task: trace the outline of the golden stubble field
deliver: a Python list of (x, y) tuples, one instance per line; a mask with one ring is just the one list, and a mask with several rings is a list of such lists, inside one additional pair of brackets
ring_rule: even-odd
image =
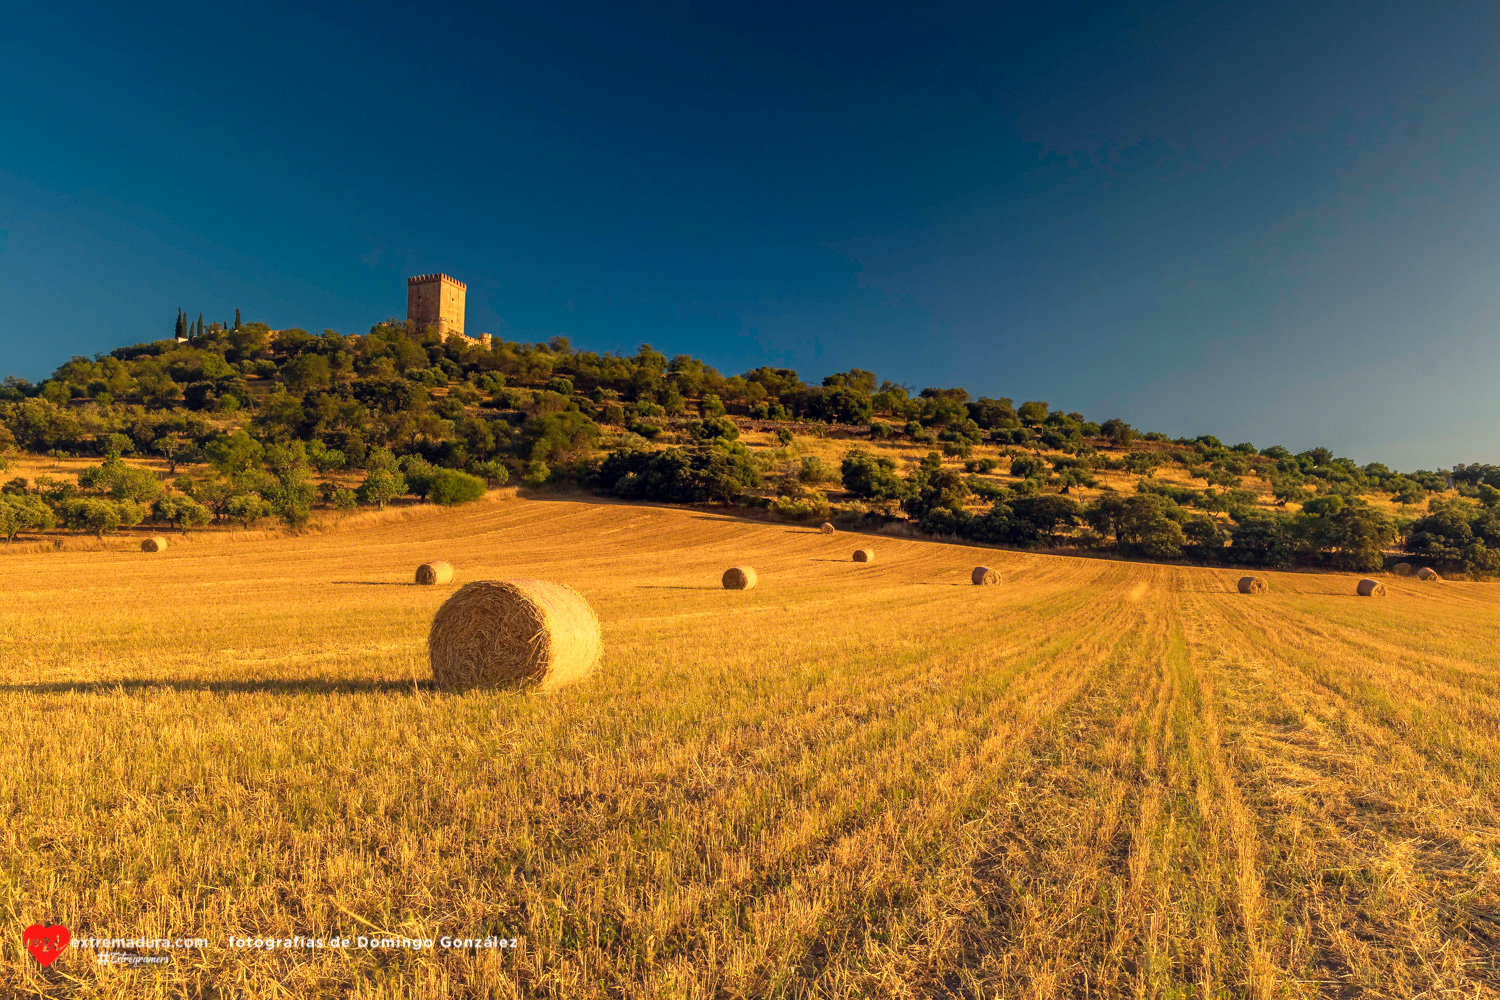
[[(96, 550), (0, 552), (0, 705), (7, 737), (0, 746), (0, 994), (55, 997), (1500, 997), (1500, 585), (1387, 579), (1387, 599), (1357, 599), (1352, 576), (1272, 573), (1265, 597), (1232, 593), (1237, 572), (1046, 556), (751, 522), (690, 510), (502, 497), (452, 511), (420, 508), (351, 517), (341, 529), (297, 537), (202, 535), (151, 557), (118, 540)], [(606, 657), (596, 678), (552, 695), (436, 692), (425, 684), (425, 626), (450, 589), (408, 586), (415, 565), (432, 557), (452, 560), (460, 579), (533, 575), (578, 587), (603, 619)], [(102, 966), (73, 949), (44, 971), (20, 948), (20, 931), (32, 922), (67, 924), (75, 937), (205, 937), (210, 944), (153, 967)], [(516, 937), (505, 950), (235, 950), (229, 937)], [(718, 589), (720, 571), (745, 562), (761, 571), (760, 587), (744, 594)], [(967, 585), (979, 563), (1002, 571), (1001, 587)], [(847, 561), (863, 544), (875, 547), (873, 565)]]

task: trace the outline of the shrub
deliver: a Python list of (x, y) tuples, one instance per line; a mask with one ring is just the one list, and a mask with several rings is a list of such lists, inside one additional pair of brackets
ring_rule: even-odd
[(426, 498), (430, 501), (441, 505), (450, 506), (474, 501), (484, 496), (486, 491), (485, 481), (477, 477), (453, 469), (438, 469), (427, 483)]
[(799, 482), (810, 485), (834, 480), (834, 475), (831, 469), (816, 456), (804, 456), (798, 468), (796, 477)]
[(829, 516), (831, 508), (825, 495), (813, 490), (805, 498), (791, 498), (779, 495), (772, 503), (770, 510), (779, 516), (796, 521), (823, 520)]
[(722, 417), (711, 417), (689, 424), (689, 433), (695, 440), (707, 442), (717, 440), (733, 441), (738, 439), (740, 435), (739, 429), (732, 421)]

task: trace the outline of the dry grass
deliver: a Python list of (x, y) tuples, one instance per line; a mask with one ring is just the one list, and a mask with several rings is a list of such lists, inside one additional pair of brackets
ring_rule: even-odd
[[(147, 561), (125, 540), (99, 549), (3, 553), (7, 595), (0, 605), (0, 703), (13, 735), (0, 752), (1, 994), (65, 997), (1338, 997), (1500, 997), (1500, 584), (1389, 582), (1386, 601), (1359, 600), (1351, 576), (1273, 573), (1261, 599), (1237, 599), (1234, 572), (1019, 554), (882, 537), (880, 562), (863, 568), (831, 557), (820, 534), (685, 511), (582, 502), (512, 500), (410, 514), (295, 539), (198, 536)], [(447, 591), (410, 586), (409, 568), (434, 551), (454, 552), (472, 578), (530, 576), (577, 586), (603, 619), (606, 658), (595, 677), (551, 695), (437, 691), (425, 684), (427, 625)], [(208, 936), (213, 946), (155, 967), (98, 966), (74, 950), (44, 971), (19, 949), (18, 929), (40, 920), (84, 934)], [(517, 951), (266, 953), (225, 948), (227, 935), (369, 934), (371, 927), (404, 935), (499, 934), (519, 939)], [(756, 591), (725, 593), (717, 577), (732, 560), (764, 570)], [(982, 561), (1025, 585), (973, 589), (968, 572)]]

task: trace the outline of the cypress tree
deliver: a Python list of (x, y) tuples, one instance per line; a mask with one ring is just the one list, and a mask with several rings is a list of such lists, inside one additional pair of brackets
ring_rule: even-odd
[(204, 326), (204, 320), (201, 311), (197, 321), (196, 335), (199, 339), (203, 337), (205, 331)]
[(235, 331), (240, 329), (241, 323), (240, 311), (238, 306), (235, 311), (234, 327)]
[(178, 313), (174, 328), (174, 336), (178, 339), (184, 339), (186, 335), (186, 328), (185, 315), (182, 309), (179, 307)]

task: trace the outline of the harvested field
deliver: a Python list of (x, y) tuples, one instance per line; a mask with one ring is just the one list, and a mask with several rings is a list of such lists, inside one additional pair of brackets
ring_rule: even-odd
[[(1249, 601), (1235, 593), (1240, 570), (1172, 567), (880, 538), (880, 561), (856, 566), (806, 527), (746, 522), (697, 511), (571, 500), (488, 500), (453, 510), (422, 508), (295, 538), (194, 534), (146, 561), (127, 538), (90, 550), (0, 552), (8, 585), (0, 610), (0, 703), (13, 737), (0, 747), (2, 921), (14, 930), (0, 956), (0, 993), (61, 997), (1078, 997), (1500, 997), (1500, 585), (1387, 578), (1385, 600), (1360, 599), (1353, 576), (1266, 572), (1270, 590)], [(435, 690), (427, 681), (427, 625), (452, 588), (411, 587), (411, 568), (434, 552), (461, 554), (464, 579), (541, 578), (578, 588), (602, 620), (605, 655), (594, 676), (553, 694)], [(59, 922), (82, 936), (203, 936), (211, 945), (154, 967), (100, 966), (75, 949), (44, 970), (16, 946), (20, 927)], [(375, 935), (516, 938), (516, 949), (266, 951), (226, 947), (228, 937)], [(737, 563), (758, 568), (756, 590), (725, 592), (719, 576)], [(973, 587), (975, 565), (997, 568), (1007, 586)]]

